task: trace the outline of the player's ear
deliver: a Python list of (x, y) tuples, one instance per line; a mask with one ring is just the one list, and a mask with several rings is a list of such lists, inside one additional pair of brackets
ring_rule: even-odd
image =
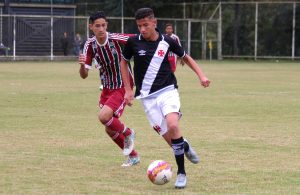
[(154, 18), (152, 19), (155, 26), (156, 28), (157, 26), (157, 20), (158, 19)]
[(92, 26), (94, 25), (90, 24), (89, 23), (89, 28), (92, 32)]

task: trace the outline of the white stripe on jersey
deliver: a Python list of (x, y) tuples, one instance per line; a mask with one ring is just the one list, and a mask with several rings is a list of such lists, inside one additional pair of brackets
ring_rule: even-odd
[(114, 39), (116, 39), (126, 41), (128, 40), (129, 36), (127, 36), (119, 34), (114, 33), (110, 33), (109, 36), (109, 38)]
[[(159, 43), (157, 48), (153, 56), (146, 72), (143, 80), (142, 85), (140, 92), (140, 98), (143, 98), (149, 95), (150, 90), (155, 79), (160, 69), (162, 63), (168, 50), (169, 46), (169, 45), (163, 38)], [(162, 54), (163, 51), (163, 55), (159, 56), (159, 51)]]
[(178, 36), (174, 34), (173, 33), (170, 37), (174, 40), (181, 46), (180, 40)]

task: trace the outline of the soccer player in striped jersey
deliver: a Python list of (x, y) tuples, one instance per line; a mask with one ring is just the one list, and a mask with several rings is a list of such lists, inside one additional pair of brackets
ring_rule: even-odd
[[(165, 28), (165, 32), (167, 36), (171, 37), (175, 42), (181, 46), (180, 40), (178, 36), (177, 35), (173, 33), (173, 25), (171, 23), (167, 23)], [(172, 52), (169, 52), (168, 57), (169, 62), (170, 62), (171, 67), (173, 74), (176, 70), (177, 62), (177, 57), (178, 59), (177, 55)], [(180, 62), (182, 66), (184, 65), (184, 61), (181, 59), (180, 58)]]
[[(140, 159), (138, 154), (134, 149), (134, 137), (135, 135), (133, 130), (125, 126), (119, 119), (126, 105), (124, 98), (125, 91), (120, 68), (121, 52), (121, 44), (125, 44), (130, 35), (123, 34), (109, 33), (107, 31), (107, 27), (108, 23), (104, 11), (98, 11), (90, 16), (89, 20), (90, 22), (89, 27), (95, 35), (86, 41), (83, 51), (78, 60), (80, 65), (81, 65), (79, 71), (80, 75), (84, 80), (88, 75), (89, 71), (92, 67), (92, 61), (96, 62), (96, 67), (99, 71), (100, 78), (103, 85), (103, 89), (99, 99), (99, 103), (100, 111), (98, 115), (98, 119), (105, 127), (106, 132), (117, 145), (123, 150), (123, 154), (128, 157), (122, 166), (131, 166), (139, 163)], [(133, 87), (133, 79), (131, 79), (131, 87)], [(130, 70), (128, 77), (132, 78)]]

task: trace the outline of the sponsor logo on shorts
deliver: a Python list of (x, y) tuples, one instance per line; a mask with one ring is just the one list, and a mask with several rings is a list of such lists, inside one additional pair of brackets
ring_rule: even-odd
[(157, 125), (153, 126), (153, 128), (159, 135), (161, 131), (161, 127)]

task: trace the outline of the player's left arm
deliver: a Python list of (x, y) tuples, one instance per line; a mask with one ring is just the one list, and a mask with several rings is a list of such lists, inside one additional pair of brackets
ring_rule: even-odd
[(182, 58), (187, 65), (195, 72), (198, 77), (200, 81), (202, 86), (206, 88), (207, 87), (209, 86), (210, 82), (210, 81), (206, 76), (202, 70), (193, 58), (192, 58), (187, 54), (185, 53), (184, 49), (175, 42), (176, 41), (170, 40), (172, 41), (169, 41), (170, 46), (170, 50), (178, 56)]
[(204, 88), (209, 87), (210, 83), (210, 81), (206, 76), (195, 60), (188, 55), (186, 54), (183, 58), (184, 62), (196, 73), (201, 83), (201, 84)]
[[(178, 44), (178, 45), (182, 47), (180, 39), (176, 34), (176, 41)], [(183, 67), (185, 64), (185, 63), (183, 59), (184, 58), (178, 58), (180, 59), (180, 63)], [(178, 57), (178, 56), (177, 55), (177, 57)]]

